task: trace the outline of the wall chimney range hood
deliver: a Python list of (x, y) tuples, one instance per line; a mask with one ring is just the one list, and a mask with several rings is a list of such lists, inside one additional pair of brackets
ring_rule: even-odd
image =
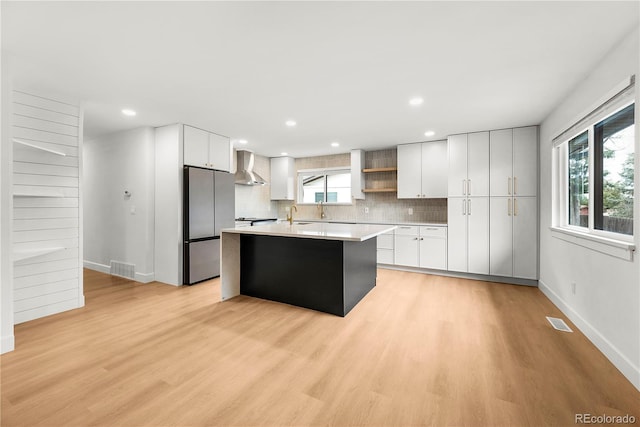
[(246, 150), (237, 150), (237, 166), (235, 176), (235, 183), (241, 185), (265, 185), (268, 183), (262, 177), (253, 170), (255, 161), (253, 152)]

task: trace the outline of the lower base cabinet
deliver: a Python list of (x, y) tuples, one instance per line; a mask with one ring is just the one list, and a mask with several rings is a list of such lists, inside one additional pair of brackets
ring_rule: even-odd
[(447, 270), (447, 228), (443, 227), (436, 227), (420, 226), (419, 249), (419, 266), (422, 268)]

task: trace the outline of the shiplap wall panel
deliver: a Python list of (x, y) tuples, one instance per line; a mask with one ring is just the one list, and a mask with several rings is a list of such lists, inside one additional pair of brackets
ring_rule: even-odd
[(47, 175), (65, 177), (79, 177), (79, 172), (78, 167), (68, 166), (61, 166), (49, 164), (35, 163), (30, 163), (17, 161), (14, 165), (14, 173), (40, 175)]
[(78, 228), (79, 226), (79, 222), (78, 218), (54, 218), (52, 219), (29, 219), (15, 220), (14, 223), (13, 231), (42, 230), (66, 228), (71, 228), (69, 227)]
[(78, 188), (78, 184), (79, 182), (78, 177), (72, 177), (36, 174), (30, 174), (16, 173), (14, 170), (14, 185), (41, 186), (50, 186), (69, 187)]
[(63, 280), (78, 279), (78, 269), (74, 268), (62, 270), (50, 273), (42, 273), (16, 278), (14, 282), (14, 290), (29, 287), (36, 286)]
[(14, 207), (13, 231), (14, 269), (14, 320), (18, 323), (82, 306), (82, 267), (80, 249), (80, 157), (81, 114), (79, 107), (19, 91), (14, 91), (12, 132), (14, 152), (13, 177)]
[(17, 324), (42, 317), (78, 308), (77, 296), (75, 298), (57, 303), (46, 302), (46, 305), (22, 311), (16, 311), (14, 315), (14, 322)]
[[(78, 137), (76, 136), (67, 135), (23, 127), (17, 126), (13, 126), (13, 134), (14, 138), (27, 141), (47, 148), (54, 149), (61, 147), (65, 147), (70, 150), (75, 149), (77, 150), (77, 143)], [(72, 151), (66, 154), (70, 155)], [(44, 144), (50, 144), (50, 146)]]
[(20, 104), (16, 103), (14, 106), (13, 113), (20, 116), (36, 118), (56, 123), (74, 126), (79, 126), (79, 119), (77, 115), (72, 115), (28, 105)]
[(22, 260), (17, 261), (13, 264), (16, 266), (23, 266), (59, 260), (77, 258), (79, 254), (79, 248), (67, 248), (63, 250), (60, 250), (46, 254), (36, 257), (27, 258)]
[(57, 282), (52, 282), (44, 284), (15, 290), (14, 293), (14, 298), (16, 301), (23, 300), (49, 294), (56, 293), (73, 289), (76, 289), (78, 285), (78, 280), (77, 279), (65, 280)]
[(32, 242), (14, 243), (14, 251), (18, 252), (25, 251), (37, 250), (39, 248), (46, 247), (51, 248), (55, 247), (70, 248), (75, 248), (79, 247), (79, 241), (77, 238), (65, 239), (54, 240), (48, 241), (46, 245), (42, 244), (40, 241)]
[(79, 198), (16, 198), (14, 201), (14, 208), (46, 208), (44, 207), (54, 208), (58, 207), (77, 208), (79, 205)]
[(75, 228), (45, 229), (30, 230), (22, 231), (13, 231), (13, 242), (18, 243), (29, 242), (46, 241), (75, 238), (75, 237), (79, 237), (79, 231), (77, 227)]
[(26, 93), (18, 90), (13, 90), (13, 104), (25, 105), (45, 110), (52, 111), (77, 117), (80, 117), (80, 111), (78, 106), (73, 105)]
[(28, 129), (37, 130), (54, 133), (54, 134), (67, 135), (77, 137), (78, 135), (78, 129), (77, 125), (70, 125), (53, 122), (52, 121), (28, 117), (14, 113), (14, 126), (20, 127)]
[[(14, 162), (39, 163), (37, 164), (56, 165), (74, 167), (78, 168), (78, 160), (77, 156), (65, 155), (67, 156), (61, 156), (27, 147), (18, 144), (14, 144)], [(71, 147), (69, 147), (58, 145), (49, 145), (49, 147), (55, 147), (54, 150), (62, 152)], [(37, 145), (41, 143), (30, 141)]]

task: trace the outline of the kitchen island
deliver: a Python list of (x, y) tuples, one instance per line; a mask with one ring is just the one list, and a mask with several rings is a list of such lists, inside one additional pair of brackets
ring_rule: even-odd
[(376, 284), (376, 237), (396, 228), (388, 225), (312, 223), (280, 223), (249, 227), (222, 229), (221, 294), (223, 301), (241, 294), (281, 302), (341, 316), (345, 316)]

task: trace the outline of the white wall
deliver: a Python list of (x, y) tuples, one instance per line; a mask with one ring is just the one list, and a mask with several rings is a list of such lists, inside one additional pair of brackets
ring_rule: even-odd
[[(639, 33), (637, 29), (624, 39), (604, 58), (590, 74), (541, 124), (540, 153), (540, 288), (582, 331), (636, 387), (640, 389), (640, 264), (637, 251), (632, 262), (588, 249), (553, 237), (549, 229), (552, 224), (552, 139), (575, 122), (622, 80), (639, 71)], [(634, 230), (636, 247), (640, 249), (640, 199), (638, 195), (639, 183), (640, 147), (637, 121), (640, 116), (640, 109), (636, 101), (636, 163), (635, 186), (636, 190)], [(576, 283), (576, 293), (572, 294), (569, 287), (572, 282)], [(638, 94), (638, 83), (636, 83), (636, 98)]]
[[(146, 127), (112, 134), (90, 141), (85, 141), (83, 157), (84, 165), (84, 266), (108, 273), (111, 261), (118, 261), (135, 265), (135, 280), (149, 282), (154, 280), (154, 128)], [(125, 196), (125, 190), (130, 192), (130, 197)]]
[(14, 350), (14, 335), (13, 328), (14, 324), (13, 309), (13, 277), (11, 253), (11, 228), (12, 198), (11, 194), (12, 156), (12, 146), (10, 128), (11, 94), (11, 83), (8, 60), (3, 52), (1, 60), (1, 104), (0, 126), (1, 130), (0, 153), (0, 278), (0, 354)]

